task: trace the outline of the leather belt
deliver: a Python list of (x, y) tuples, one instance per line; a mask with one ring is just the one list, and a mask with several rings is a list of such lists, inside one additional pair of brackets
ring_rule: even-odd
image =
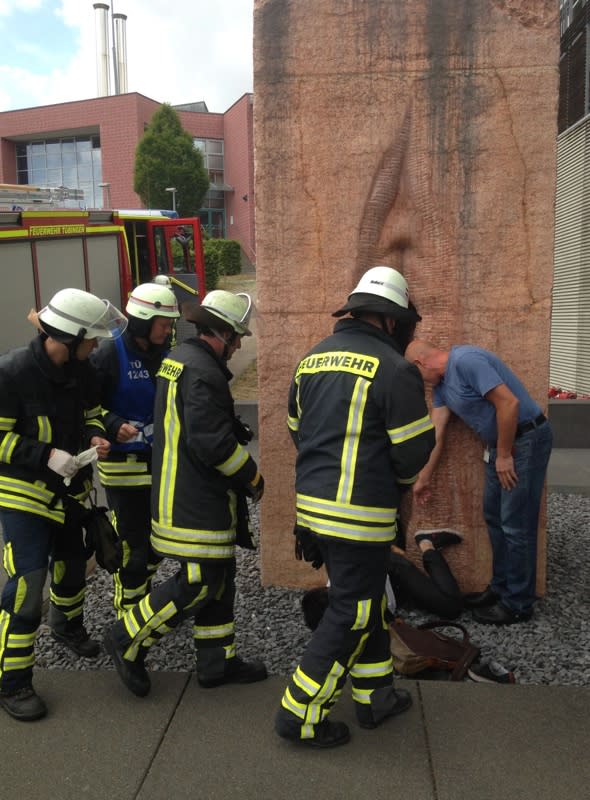
[(516, 429), (515, 438), (517, 438), (526, 433), (531, 431), (540, 426), (546, 422), (546, 416), (542, 413), (533, 420), (525, 422), (519, 424)]

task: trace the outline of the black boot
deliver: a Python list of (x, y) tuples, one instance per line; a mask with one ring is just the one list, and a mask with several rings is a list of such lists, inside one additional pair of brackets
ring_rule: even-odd
[(236, 683), (243, 684), (261, 681), (266, 679), (268, 675), (265, 665), (260, 661), (256, 660), (249, 662), (244, 661), (238, 657), (234, 657), (225, 663), (224, 673), (220, 675), (212, 677), (208, 676), (200, 676), (197, 670), (197, 680), (201, 687), (206, 688), (212, 688), (229, 683)]
[(97, 657), (100, 651), (100, 646), (98, 641), (91, 639), (82, 622), (76, 621), (66, 623), (65, 627), (61, 630), (52, 629), (52, 635), (53, 639), (65, 645), (79, 657), (92, 658)]
[(47, 708), (43, 700), (37, 695), (32, 686), (28, 686), (9, 692), (0, 692), (0, 706), (4, 708), (7, 713), (15, 719), (21, 721), (32, 721), (37, 720), (43, 717), (47, 714)]
[(299, 744), (315, 748), (330, 748), (345, 744), (350, 740), (350, 734), (348, 726), (342, 722), (333, 722), (327, 719), (313, 726), (314, 736), (311, 738), (301, 738), (300, 732), (301, 726), (297, 724), (292, 724), (284, 719), (279, 712), (276, 718), (275, 723), (275, 731), (281, 737)]
[(144, 697), (148, 694), (151, 688), (151, 681), (144, 664), (145, 652), (141, 654), (135, 662), (124, 658), (124, 649), (119, 644), (116, 639), (112, 627), (106, 631), (103, 642), (105, 649), (110, 656), (117, 672), (120, 678), (127, 688), (137, 696)]
[(367, 729), (374, 729), (391, 717), (401, 714), (410, 708), (412, 704), (412, 698), (409, 692), (404, 689), (394, 689), (390, 686), (385, 689), (378, 689), (373, 692), (371, 704), (356, 704), (356, 709), (357, 717), (360, 727)]

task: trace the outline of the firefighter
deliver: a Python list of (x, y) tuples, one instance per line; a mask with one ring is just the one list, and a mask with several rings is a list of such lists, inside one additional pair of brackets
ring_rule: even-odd
[(184, 318), (196, 324), (197, 334), (170, 352), (158, 372), (154, 418), (152, 509), (152, 546), (157, 554), (179, 561), (177, 573), (156, 587), (106, 632), (105, 645), (123, 682), (132, 693), (143, 697), (150, 691), (150, 679), (143, 660), (147, 648), (187, 617), (192, 617), (198, 682), (206, 689), (226, 683), (248, 683), (266, 679), (267, 670), (261, 661), (246, 662), (237, 655), (234, 642), (235, 546), (237, 528), (244, 522), (237, 510), (245, 493), (256, 502), (262, 497), (264, 482), (256, 464), (244, 445), (244, 432), (235, 415), (229, 384), (232, 375), (226, 364), (240, 347), (242, 337), (252, 335), (248, 327), (251, 304), (250, 296), (216, 289), (205, 296), (202, 304), (183, 309)]
[[(47, 711), (44, 701), (33, 690), (34, 640), (41, 620), (43, 589), (50, 562), (52, 576), (48, 619), (54, 638), (70, 647), (78, 656), (93, 657), (99, 653), (99, 643), (89, 638), (83, 622), (86, 556), (81, 524), (71, 514), (80, 507), (72, 498), (84, 502), (92, 487), (92, 467), (79, 465), (107, 454), (110, 446), (104, 434), (101, 411), (91, 390), (92, 370), (86, 360), (100, 338), (114, 338), (122, 333), (126, 324), (124, 316), (107, 302), (79, 289), (63, 289), (36, 315), (33, 311), (29, 317), (40, 329), (40, 334), (26, 347), (14, 350), (0, 357), (0, 517), (5, 542), (3, 560), (8, 577), (2, 596), (0, 614), (0, 704), (12, 717), (26, 722), (43, 717)], [(94, 449), (78, 455), (89, 443)]]
[(384, 618), (386, 573), (390, 547), (396, 535), (396, 518), (401, 488), (414, 482), (434, 446), (433, 426), (428, 413), (421, 374), (404, 360), (402, 351), (420, 318), (410, 301), (407, 282), (399, 272), (385, 265), (368, 269), (335, 317), (350, 316), (336, 323), (333, 334), (319, 343), (299, 362), (289, 391), (288, 426), (297, 449), (296, 474), (296, 553), (317, 566), (325, 563), (330, 583), (328, 607), (284, 693), (274, 728), (281, 737), (312, 747), (331, 747), (344, 744), (351, 738), (347, 725), (327, 718), (350, 673), (357, 720), (362, 728), (372, 728), (411, 707), (411, 695), (405, 690), (394, 690), (388, 631)]
[(152, 577), (160, 560), (150, 547), (150, 526), (151, 458), (156, 374), (168, 350), (174, 323), (179, 316), (177, 301), (169, 283), (142, 283), (131, 292), (126, 308), (128, 326), (123, 336), (115, 340), (104, 340), (92, 356), (91, 361), (97, 372), (106, 431), (112, 444), (109, 456), (98, 464), (98, 471), (123, 549), (123, 565), (114, 575), (114, 606), (118, 618), (147, 594)]

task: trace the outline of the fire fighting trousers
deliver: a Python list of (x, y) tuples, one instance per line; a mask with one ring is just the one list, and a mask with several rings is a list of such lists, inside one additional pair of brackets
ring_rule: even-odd
[(222, 561), (180, 562), (177, 572), (165, 581), (153, 587), (143, 599), (124, 614), (112, 629), (115, 639), (124, 651), (124, 658), (131, 661), (144, 657), (149, 647), (188, 618), (193, 618), (193, 631), (198, 675), (202, 678), (217, 678), (223, 676), (227, 661), (235, 657), (234, 630), (235, 558)]
[(330, 581), (329, 605), (311, 639), (302, 659), (284, 693), (278, 715), (281, 727), (290, 729), (302, 739), (314, 738), (314, 727), (325, 718), (338, 698), (350, 673), (353, 699), (359, 720), (377, 720), (386, 714), (393, 700), (392, 688), (393, 670), (388, 629), (384, 617), (386, 600), (384, 592), (389, 545), (368, 546), (316, 538), (324, 559)]
[(122, 543), (123, 555), (123, 566), (113, 575), (114, 593), (114, 607), (118, 618), (135, 605), (150, 591), (152, 577), (162, 559), (153, 549), (150, 542), (151, 520), (150, 505), (151, 486), (140, 486), (131, 488), (105, 487), (108, 505), (112, 513), (113, 524)]
[(66, 632), (68, 622), (82, 622), (85, 587), (86, 556), (81, 528), (77, 526), (62, 526), (34, 514), (0, 508), (0, 517), (4, 541), (3, 562), (8, 578), (3, 591), (0, 606), (0, 691), (9, 692), (31, 685), (34, 660), (34, 642), (41, 620), (44, 587), (49, 567), (51, 569), (50, 600), (48, 620), (52, 628), (61, 633)]

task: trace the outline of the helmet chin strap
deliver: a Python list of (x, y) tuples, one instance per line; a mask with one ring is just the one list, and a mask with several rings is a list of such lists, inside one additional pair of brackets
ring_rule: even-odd
[(223, 343), (224, 347), (221, 357), (223, 361), (227, 361), (229, 354), (229, 348), (234, 340), (237, 334), (233, 333), (230, 336), (227, 340), (217, 331), (215, 329), (211, 329), (213, 334), (219, 341)]
[(77, 335), (66, 344), (67, 350), (68, 348), (69, 360), (72, 361), (77, 360), (76, 355), (77, 350), (79, 346), (82, 342), (87, 332), (87, 328), (80, 328)]

